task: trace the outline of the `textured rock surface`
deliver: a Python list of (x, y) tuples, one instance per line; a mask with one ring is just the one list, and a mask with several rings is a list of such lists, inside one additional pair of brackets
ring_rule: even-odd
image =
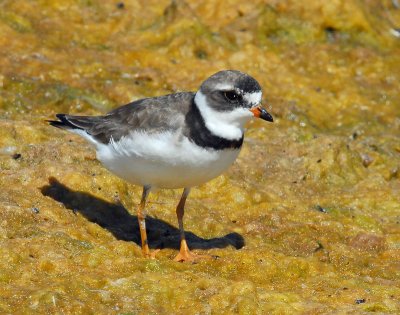
[[(395, 31), (400, 27), (400, 12), (395, 1), (255, 1), (246, 4), (239, 1), (101, 1), (1, 1), (0, 9), (0, 314), (56, 314), (284, 314), (359, 313), (366, 312), (395, 313), (400, 311), (400, 43)], [(141, 258), (135, 209), (140, 197), (140, 188), (128, 185), (102, 168), (88, 144), (78, 137), (47, 126), (45, 122), (59, 112), (98, 114), (135, 99), (183, 90), (195, 90), (204, 79), (216, 71), (228, 68), (242, 70), (254, 76), (264, 88), (265, 103), (275, 117), (275, 124), (254, 122), (249, 125), (244, 148), (237, 163), (224, 175), (193, 191), (188, 201), (185, 221), (189, 243), (197, 252), (218, 255), (221, 259), (191, 265), (172, 262), (179, 240), (174, 208), (180, 196), (180, 191), (160, 191), (150, 197), (148, 226), (151, 248), (162, 248), (155, 261)]]

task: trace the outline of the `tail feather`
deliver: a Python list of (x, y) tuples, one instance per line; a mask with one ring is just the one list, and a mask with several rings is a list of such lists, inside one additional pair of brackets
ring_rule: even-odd
[(74, 125), (75, 124), (70, 123), (66, 117), (68, 115), (64, 114), (56, 114), (56, 117), (60, 120), (47, 120), (48, 123), (52, 126), (62, 129), (68, 129), (66, 130), (73, 129), (83, 129), (79, 127)]
[[(50, 125), (58, 128), (67, 130), (77, 134), (81, 136), (96, 146), (100, 143), (106, 143), (110, 140), (106, 138), (99, 132), (94, 131), (94, 130), (101, 119), (100, 120), (101, 116), (76, 116), (64, 114), (56, 114), (56, 117), (60, 120), (46, 120)], [(103, 141), (102, 136), (104, 139)]]
[(52, 126), (63, 129), (70, 130), (76, 129), (85, 130), (85, 131), (90, 130), (93, 125), (98, 121), (98, 117), (94, 116), (75, 116), (64, 114), (56, 114), (56, 117), (60, 120), (48, 120), (47, 122)]

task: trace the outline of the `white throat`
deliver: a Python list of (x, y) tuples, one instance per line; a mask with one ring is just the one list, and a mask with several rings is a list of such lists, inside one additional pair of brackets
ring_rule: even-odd
[(239, 107), (234, 109), (231, 111), (217, 111), (208, 105), (206, 97), (201, 91), (198, 91), (195, 96), (195, 102), (204, 120), (206, 126), (214, 135), (230, 140), (237, 140), (242, 138), (245, 123), (255, 116), (253, 114), (249, 109)]

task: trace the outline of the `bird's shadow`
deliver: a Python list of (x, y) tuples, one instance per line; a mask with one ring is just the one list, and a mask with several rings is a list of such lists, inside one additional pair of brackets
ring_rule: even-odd
[[(120, 204), (108, 202), (86, 192), (75, 191), (59, 182), (56, 178), (50, 177), (49, 184), (40, 188), (42, 194), (62, 203), (67, 208), (75, 213), (78, 212), (84, 216), (89, 221), (97, 224), (109, 231), (119, 240), (132, 241), (139, 245), (141, 243), (137, 216), (131, 214)], [(149, 246), (154, 249), (159, 249), (168, 248), (179, 249), (180, 240), (179, 235), (179, 229), (162, 220), (147, 215), (146, 222)], [(244, 245), (244, 239), (239, 233), (231, 233), (224, 236), (210, 239), (205, 239), (198, 236), (191, 232), (185, 232), (186, 238), (191, 249), (201, 249), (224, 248), (230, 246), (240, 250)]]

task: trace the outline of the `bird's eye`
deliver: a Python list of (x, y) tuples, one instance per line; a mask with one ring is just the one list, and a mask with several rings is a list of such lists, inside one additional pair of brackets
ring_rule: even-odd
[(226, 99), (230, 101), (239, 101), (241, 99), (241, 95), (237, 93), (234, 91), (225, 91), (223, 92)]

